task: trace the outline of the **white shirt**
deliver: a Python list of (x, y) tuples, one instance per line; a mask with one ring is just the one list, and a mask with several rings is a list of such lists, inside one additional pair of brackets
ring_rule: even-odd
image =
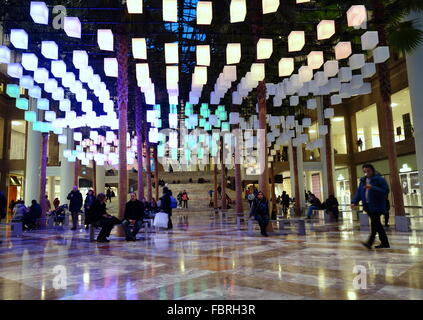
[[(366, 189), (365, 193), (366, 201), (367, 202), (369, 202), (369, 198), (368, 193), (369, 195), (369, 189)], [(371, 180), (370, 178), (366, 178), (366, 185), (369, 184), (370, 184), (370, 180)]]

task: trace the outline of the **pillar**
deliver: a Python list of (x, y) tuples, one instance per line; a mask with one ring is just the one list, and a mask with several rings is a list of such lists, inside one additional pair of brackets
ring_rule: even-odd
[(55, 197), (55, 176), (48, 176), (48, 198), (52, 204), (53, 201)]
[(236, 125), (235, 130), (235, 137), (236, 141), (235, 146), (235, 180), (236, 202), (236, 213), (241, 216), (243, 215), (242, 190), (243, 192), (241, 177), (241, 155), (242, 149), (240, 148), (242, 141), (242, 132), (238, 129), (239, 125)]
[[(39, 201), (40, 193), (40, 189), (39, 185), (40, 181), (41, 151), (41, 133), (33, 130), (32, 128), (32, 124), (29, 123), (27, 133), (26, 163), (25, 176), (25, 189), (24, 198), (26, 205), (30, 205), (32, 200), (36, 200)], [(36, 99), (29, 98), (30, 104), (30, 110), (35, 110)]]
[(9, 119), (4, 119), (4, 123), (3, 146), (3, 150), (0, 150), (3, 154), (3, 167), (1, 168), (1, 172), (0, 191), (2, 191), (5, 193), (6, 197), (8, 197), (9, 173), (10, 148), (11, 138), (11, 120)]
[(266, 101), (266, 89), (265, 84), (262, 80), (257, 87), (258, 102), (259, 110), (259, 124), (258, 141), (258, 145), (257, 149), (259, 162), (261, 171), (259, 177), (259, 191), (262, 191), (266, 198), (269, 199), (269, 180), (268, 173), (267, 140)]
[[(407, 71), (413, 117), (413, 123), (417, 165), (419, 174), (420, 190), (421, 198), (423, 195), (423, 124), (421, 120), (423, 117), (423, 110), (422, 106), (423, 102), (423, 91), (420, 86), (423, 82), (422, 62), (423, 56), (423, 43), (410, 54), (406, 54)], [(423, 13), (418, 13), (414, 12), (408, 17), (412, 19), (419, 19), (419, 27), (423, 32)]]
[(222, 211), (226, 211), (227, 208), (226, 189), (227, 182), (226, 177), (226, 169), (224, 155), (224, 140), (222, 136), (220, 139), (221, 148), (220, 148), (221, 168), (221, 182), (222, 194), (221, 207)]
[(157, 144), (154, 148), (154, 167), (155, 175), (154, 173), (155, 179), (155, 193), (156, 201), (158, 201), (159, 197), (159, 180), (158, 175), (159, 171), (158, 168), (158, 161), (157, 148)]
[(74, 166), (75, 164), (67, 161), (67, 160), (63, 155), (63, 151), (70, 148), (71, 143), (72, 139), (72, 129), (64, 129), (63, 134), (66, 134), (67, 138), (67, 145), (60, 144), (59, 150), (60, 172), (60, 195), (59, 199), (61, 204), (68, 203), (67, 197), (68, 193), (72, 190), (73, 184)]
[(214, 187), (213, 200), (215, 212), (217, 211), (218, 207), (218, 197), (217, 192), (218, 194), (217, 188), (218, 190), (217, 181), (217, 165), (215, 162), (213, 168), (214, 168), (213, 172), (214, 182)]
[(96, 190), (97, 194), (100, 193), (104, 193), (105, 191), (105, 171), (104, 166), (96, 165)]
[(146, 143), (146, 168), (147, 188), (147, 200), (149, 203), (152, 199), (152, 187), (151, 168), (151, 155), (150, 144), (147, 136)]

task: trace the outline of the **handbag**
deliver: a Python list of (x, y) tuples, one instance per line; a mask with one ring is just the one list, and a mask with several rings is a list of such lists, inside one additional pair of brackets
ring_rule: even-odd
[(155, 215), (154, 221), (153, 223), (154, 227), (165, 228), (169, 227), (168, 226), (168, 214), (164, 212), (160, 212)]

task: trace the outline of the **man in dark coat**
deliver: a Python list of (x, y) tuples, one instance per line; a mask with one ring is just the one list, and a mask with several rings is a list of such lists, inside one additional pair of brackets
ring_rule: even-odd
[[(124, 215), (124, 220), (122, 221), (122, 225), (124, 229), (126, 236), (126, 241), (136, 241), (136, 236), (141, 228), (144, 217), (144, 206), (143, 202), (139, 201), (137, 197), (136, 193), (131, 193), (130, 197), (130, 201), (126, 203)], [(130, 226), (134, 226), (132, 232)]]
[(250, 212), (250, 217), (254, 216), (255, 220), (257, 220), (261, 230), (261, 234), (266, 237), (268, 237), (268, 235), (266, 231), (266, 228), (269, 222), (269, 208), (267, 199), (263, 196), (265, 195), (261, 191), (257, 193), (257, 196), (253, 201)]
[(387, 235), (381, 223), (380, 216), (386, 212), (386, 200), (389, 193), (389, 187), (385, 179), (380, 174), (376, 172), (372, 164), (364, 164), (362, 168), (365, 176), (361, 178), (357, 192), (351, 202), (353, 210), (361, 200), (363, 204), (364, 210), (369, 216), (371, 223), (371, 233), (367, 242), (362, 243), (366, 248), (371, 249), (377, 233), (381, 242), (382, 243), (374, 248), (388, 248), (390, 247)]
[(7, 209), (7, 201), (6, 197), (4, 193), (0, 191), (0, 220), (6, 218)]
[(106, 238), (110, 236), (111, 231), (115, 225), (120, 224), (120, 220), (113, 216), (108, 214), (106, 208), (106, 196), (104, 193), (100, 193), (97, 197), (93, 204), (90, 208), (90, 217), (95, 225), (100, 226), (101, 230), (97, 238), (97, 242), (108, 242), (110, 241)]
[(41, 204), (38, 204), (36, 200), (32, 200), (28, 212), (24, 214), (23, 219), (23, 225), (31, 229), (35, 227), (36, 221), (36, 220), (40, 218), (42, 214), (42, 209), (40, 205)]
[(72, 191), (68, 194), (67, 199), (70, 200), (69, 207), (69, 211), (71, 212), (72, 218), (73, 226), (70, 230), (75, 230), (77, 229), (78, 219), (78, 215), (81, 210), (83, 203), (83, 198), (81, 192), (79, 191), (77, 186), (74, 186)]
[(161, 204), (160, 206), (162, 211), (168, 214), (168, 229), (172, 229), (173, 227), (172, 221), (171, 218), (172, 214), (171, 201), (170, 197), (171, 195), (171, 191), (166, 187), (164, 187), (163, 190), (163, 196), (160, 198)]
[(285, 216), (286, 214), (287, 216), (288, 208), (289, 210), (290, 200), (289, 195), (285, 192), (287, 191), (283, 191), (281, 198), (282, 209)]

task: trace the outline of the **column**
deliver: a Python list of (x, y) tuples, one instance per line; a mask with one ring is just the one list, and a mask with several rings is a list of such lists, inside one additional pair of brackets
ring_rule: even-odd
[(213, 200), (215, 212), (217, 212), (218, 208), (218, 194), (217, 188), (218, 190), (217, 181), (217, 167), (216, 160), (212, 160), (214, 161), (214, 167), (213, 165), (214, 170), (213, 171), (214, 183), (214, 187)]
[(9, 119), (4, 119), (4, 123), (3, 146), (3, 150), (0, 150), (3, 154), (3, 166), (1, 169), (1, 173), (0, 190), (4, 192), (6, 196), (7, 197), (9, 181), (9, 174), (8, 176), (9, 170), (10, 153), (11, 133), (11, 120)]
[(157, 148), (157, 144), (154, 148), (154, 159), (155, 183), (155, 189), (156, 201), (158, 201), (159, 197), (159, 179), (158, 175), (159, 171), (158, 168), (158, 159)]
[[(423, 58), (423, 46), (422, 44), (410, 54), (406, 55), (407, 71), (413, 117), (413, 123), (415, 143), (417, 165), (419, 173), (420, 191), (421, 196), (423, 196), (423, 124), (421, 120), (423, 117), (423, 110), (422, 106), (423, 102), (423, 91), (421, 87), (423, 80), (422, 64)], [(423, 32), (422, 22), (423, 24), (423, 14), (414, 12), (408, 17), (412, 19), (419, 19), (419, 27)]]
[(222, 197), (221, 204), (222, 204), (221, 208), (222, 212), (225, 212), (227, 208), (226, 193), (226, 186), (227, 182), (226, 177), (226, 169), (224, 155), (224, 140), (222, 136), (220, 139), (221, 149), (220, 148), (221, 165), (221, 179)]
[(50, 201), (52, 203), (55, 197), (55, 176), (48, 176), (48, 198)]
[(305, 202), (304, 183), (304, 179), (303, 152), (302, 144), (300, 144), (296, 149), (296, 155), (297, 157), (296, 166), (298, 169), (298, 182), (300, 193), (300, 202), (301, 208), (305, 207)]
[[(39, 185), (40, 181), (41, 151), (41, 133), (36, 131), (32, 130), (32, 124), (29, 123), (27, 133), (26, 163), (25, 176), (25, 187), (24, 200), (26, 205), (30, 205), (32, 200), (36, 200), (39, 201), (40, 193), (40, 189)], [(30, 110), (35, 110), (35, 106), (36, 100), (32, 98), (29, 98), (30, 104)]]
[(241, 155), (242, 149), (240, 148), (242, 141), (242, 133), (240, 129), (239, 131), (239, 124), (235, 126), (235, 137), (236, 141), (235, 148), (235, 180), (236, 202), (236, 213), (239, 215), (243, 215), (242, 190), (241, 167)]
[(97, 194), (106, 192), (105, 191), (105, 171), (104, 166), (96, 164), (96, 192)]
[(258, 104), (259, 112), (259, 130), (257, 138), (258, 142), (258, 157), (261, 171), (259, 177), (259, 191), (262, 191), (266, 198), (269, 199), (269, 186), (268, 167), (267, 136), (266, 101), (266, 89), (265, 84), (262, 80), (257, 87)]
[(67, 160), (63, 155), (64, 150), (69, 148), (72, 142), (72, 129), (64, 129), (64, 133), (67, 137), (67, 145), (60, 144), (59, 150), (60, 172), (60, 197), (59, 199), (61, 204), (68, 203), (67, 197), (68, 193), (72, 190), (73, 185), (74, 167), (75, 164), (67, 161)]

